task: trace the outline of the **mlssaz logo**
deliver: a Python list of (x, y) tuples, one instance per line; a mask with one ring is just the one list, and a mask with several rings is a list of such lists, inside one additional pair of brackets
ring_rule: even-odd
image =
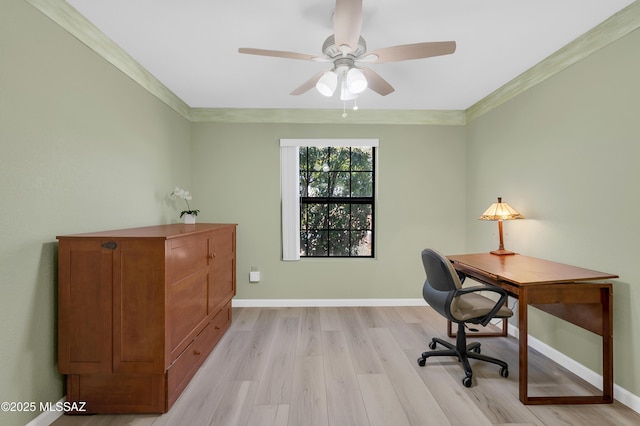
[(73, 412), (86, 412), (86, 402), (84, 401), (73, 402), (67, 401), (59, 401), (54, 403), (50, 402), (40, 403), (40, 411)]

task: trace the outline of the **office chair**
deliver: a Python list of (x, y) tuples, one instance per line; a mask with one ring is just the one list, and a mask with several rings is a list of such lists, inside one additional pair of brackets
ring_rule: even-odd
[[(455, 270), (448, 259), (436, 251), (426, 248), (422, 253), (422, 260), (427, 277), (423, 287), (423, 296), (426, 302), (435, 310), (449, 320), (458, 324), (456, 344), (434, 337), (428, 346), (432, 351), (424, 352), (418, 360), (420, 367), (425, 366), (427, 357), (438, 356), (456, 356), (462, 364), (465, 374), (462, 382), (466, 388), (472, 385), (472, 371), (468, 358), (476, 359), (499, 365), (501, 377), (508, 377), (508, 366), (506, 362), (480, 354), (480, 343), (466, 344), (466, 324), (480, 324), (485, 327), (493, 318), (507, 318), (512, 316), (514, 312), (505, 305), (507, 294), (503, 289), (497, 287), (477, 286), (466, 288), (461, 287), (465, 276)], [(475, 292), (484, 291), (498, 293), (500, 297), (497, 302)], [(437, 344), (444, 346), (445, 350), (435, 350)]]

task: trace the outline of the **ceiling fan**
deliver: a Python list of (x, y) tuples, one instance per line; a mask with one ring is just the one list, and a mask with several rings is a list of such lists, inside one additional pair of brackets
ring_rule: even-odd
[(336, 0), (333, 29), (334, 33), (326, 39), (322, 47), (323, 56), (319, 56), (285, 51), (248, 48), (238, 48), (239, 53), (275, 57), (333, 63), (332, 69), (319, 72), (289, 94), (300, 95), (315, 87), (322, 94), (329, 97), (334, 95), (339, 82), (341, 100), (351, 100), (368, 88), (385, 97), (395, 89), (377, 73), (368, 68), (362, 67), (361, 63), (373, 64), (426, 58), (454, 53), (456, 49), (456, 41), (426, 42), (382, 48), (368, 52), (365, 41), (361, 36), (362, 16), (362, 0)]

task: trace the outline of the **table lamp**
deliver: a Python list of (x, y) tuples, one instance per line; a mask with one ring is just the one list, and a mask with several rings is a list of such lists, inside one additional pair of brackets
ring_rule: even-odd
[(502, 198), (498, 196), (498, 202), (491, 205), (479, 218), (479, 220), (485, 220), (498, 221), (499, 233), (499, 246), (498, 250), (491, 251), (490, 253), (496, 255), (512, 255), (516, 253), (504, 249), (503, 236), (503, 231), (502, 220), (524, 219), (525, 218), (508, 204), (502, 202)]

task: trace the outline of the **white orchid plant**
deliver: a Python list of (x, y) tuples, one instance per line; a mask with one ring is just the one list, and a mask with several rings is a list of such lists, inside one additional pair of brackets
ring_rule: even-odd
[(170, 195), (172, 197), (184, 199), (188, 209), (181, 212), (180, 217), (181, 219), (185, 214), (189, 214), (197, 217), (199, 210), (192, 210), (189, 204), (189, 200), (192, 200), (192, 196), (189, 191), (176, 187)]

